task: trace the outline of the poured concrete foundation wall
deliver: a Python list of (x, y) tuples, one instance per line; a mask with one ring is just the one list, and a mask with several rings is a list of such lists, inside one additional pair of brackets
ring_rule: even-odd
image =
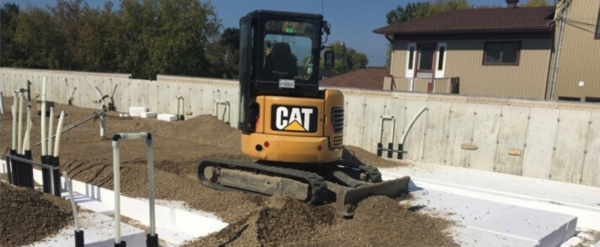
[[(395, 117), (395, 138), (390, 139), (392, 121), (385, 121), (383, 131), (383, 144), (385, 148), (390, 141), (396, 148), (405, 129), (415, 114), (423, 107), (428, 108), (416, 121), (407, 135), (404, 145), (405, 159), (457, 166), (600, 187), (600, 104), (551, 102), (479, 97), (453, 96), (349, 89), (342, 88), (346, 100), (345, 121), (345, 144), (358, 146), (375, 153), (379, 134), (379, 122), (382, 115)], [(94, 84), (105, 95), (111, 95), (115, 87), (114, 100), (118, 111), (127, 112), (129, 106), (146, 106), (151, 112), (177, 114), (177, 96), (182, 96), (184, 111), (193, 114), (189, 117), (204, 114), (213, 114), (235, 127), (238, 120), (238, 107), (239, 97), (237, 81), (159, 75), (156, 81), (130, 79), (125, 75), (1, 68), (1, 88), (5, 96), (11, 96), (15, 88), (26, 87), (27, 80), (32, 81), (32, 98), (39, 93), (43, 76), (47, 76), (48, 84), (47, 99), (59, 103), (66, 104), (71, 96), (73, 105), (91, 108), (100, 108), (91, 100), (100, 98), (90, 83)], [(4, 102), (6, 109), (10, 109), (11, 102)]]

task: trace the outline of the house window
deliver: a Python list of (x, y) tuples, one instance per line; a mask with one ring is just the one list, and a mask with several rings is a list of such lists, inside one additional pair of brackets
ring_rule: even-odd
[(414, 47), (410, 47), (409, 55), (408, 68), (410, 70), (414, 69), (413, 68), (414, 52)]
[(434, 47), (431, 45), (427, 45), (425, 46), (421, 46), (419, 50), (419, 58), (417, 70), (424, 71), (432, 71), (433, 69)]
[(519, 60), (519, 56), (521, 48), (521, 42), (486, 42), (484, 45), (484, 58), (483, 65), (518, 65)]
[(595, 37), (595, 39), (600, 39), (600, 9), (599, 12), (597, 23)]

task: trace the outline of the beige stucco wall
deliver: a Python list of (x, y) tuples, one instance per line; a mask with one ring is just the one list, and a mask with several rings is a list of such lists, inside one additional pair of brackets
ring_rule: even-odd
[[(598, 17), (600, 9), (600, 1), (596, 0), (573, 0), (568, 8), (559, 58), (555, 94), (553, 99), (557, 99), (561, 96), (581, 98), (583, 102), (586, 97), (593, 97), (600, 98), (600, 41), (594, 37), (597, 26)], [(579, 81), (583, 81), (583, 86), (580, 86)]]
[[(548, 39), (522, 39), (520, 61), (518, 66), (482, 65), (484, 40), (452, 41), (440, 41), (448, 44), (446, 58), (445, 78), (460, 77), (460, 94), (538, 99), (545, 99), (549, 65), (551, 56), (552, 41)], [(405, 77), (407, 48), (408, 42), (404, 41), (396, 41), (394, 47), (390, 74), (395, 77)]]

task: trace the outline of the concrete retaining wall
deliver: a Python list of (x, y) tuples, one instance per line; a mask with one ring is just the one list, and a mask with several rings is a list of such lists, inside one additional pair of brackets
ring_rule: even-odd
[[(394, 139), (390, 140), (392, 121), (386, 121), (383, 130), (383, 145), (392, 142), (396, 148), (406, 127), (415, 114), (424, 106), (428, 110), (420, 116), (410, 130), (405, 143), (406, 159), (491, 171), (600, 187), (600, 104), (534, 101), (527, 100), (425, 94), (349, 89), (341, 88), (346, 100), (345, 144), (358, 146), (375, 153), (379, 134), (379, 122), (382, 114), (396, 118)], [(129, 79), (129, 75), (1, 68), (1, 88), (5, 96), (11, 96), (15, 88), (25, 87), (27, 79), (32, 82), (32, 96), (39, 94), (43, 77), (47, 77), (48, 84), (47, 99), (65, 105), (73, 94), (73, 105), (90, 108), (99, 108), (91, 99), (99, 99), (98, 94), (88, 80), (106, 95), (111, 94), (115, 87), (114, 99), (118, 111), (126, 112), (129, 106), (147, 106), (151, 112), (176, 114), (177, 110), (177, 96), (184, 96), (183, 108), (193, 116), (219, 113), (219, 118), (235, 126), (238, 120), (238, 107), (239, 97), (237, 81), (159, 75), (156, 81)], [(228, 102), (231, 107), (229, 112), (224, 105), (215, 105), (215, 101)], [(6, 110), (13, 102), (4, 102)]]

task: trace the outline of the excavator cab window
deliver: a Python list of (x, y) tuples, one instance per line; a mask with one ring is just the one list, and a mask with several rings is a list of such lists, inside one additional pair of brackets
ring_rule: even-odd
[(262, 67), (262, 73), (259, 73), (259, 80), (276, 81), (280, 79), (297, 80), (308, 80), (313, 76), (314, 66), (312, 56), (312, 52), (317, 44), (315, 37), (314, 26), (310, 23), (294, 21), (271, 20), (265, 23), (264, 48), (264, 57)]
[(319, 98), (319, 70), (322, 48), (322, 35), (329, 32), (323, 30), (326, 23), (321, 15), (264, 10), (258, 10), (249, 13), (240, 19), (240, 94), (239, 123), (238, 128), (244, 133), (253, 132), (255, 124), (258, 120), (258, 114), (252, 101), (259, 95), (274, 95), (296, 97)]

